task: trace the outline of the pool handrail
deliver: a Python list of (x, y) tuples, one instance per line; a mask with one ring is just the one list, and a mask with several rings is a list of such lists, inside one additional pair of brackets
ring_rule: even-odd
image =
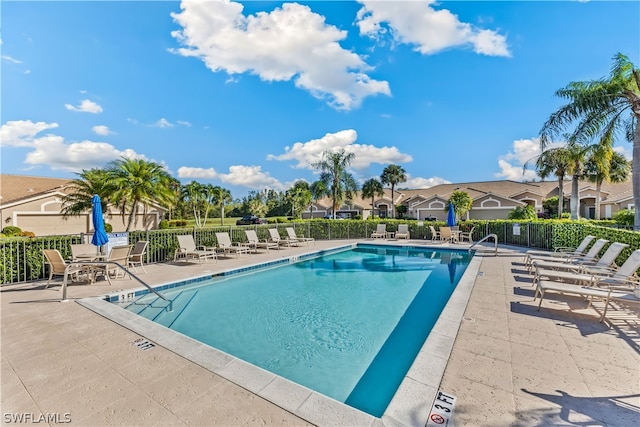
[(70, 261), (66, 267), (65, 270), (62, 287), (62, 296), (61, 301), (67, 301), (67, 295), (68, 271), (70, 266), (74, 264), (80, 264), (84, 265), (91, 264), (96, 264), (100, 265), (109, 264), (113, 264), (120, 268), (131, 277), (132, 277), (160, 298), (169, 303), (168, 307), (168, 311), (171, 312), (172, 310), (172, 300), (168, 299), (158, 292), (132, 272), (121, 264), (117, 262), (113, 261)]
[(498, 256), (497, 255), (498, 249), (498, 236), (495, 234), (488, 234), (488, 235), (484, 237), (478, 241), (473, 243), (468, 250), (470, 254), (474, 246), (478, 245), (478, 244), (487, 240), (490, 238), (494, 238), (494, 255)]

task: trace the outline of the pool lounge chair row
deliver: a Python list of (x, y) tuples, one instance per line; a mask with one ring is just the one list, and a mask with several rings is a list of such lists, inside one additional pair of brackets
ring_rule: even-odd
[[(598, 239), (589, 250), (584, 253), (589, 242), (593, 241), (593, 236), (587, 236), (578, 248), (564, 253), (550, 256), (542, 256), (529, 250), (525, 256), (525, 261), (533, 272), (533, 284), (535, 288), (534, 302), (539, 297), (538, 310), (540, 310), (542, 301), (548, 292), (556, 292), (562, 294), (572, 294), (587, 298), (589, 308), (594, 298), (602, 300), (604, 304), (604, 309), (599, 321), (604, 321), (611, 300), (623, 300), (633, 303), (640, 303), (640, 281), (636, 274), (640, 266), (640, 249), (635, 250), (619, 268), (615, 262), (619, 255), (629, 245), (618, 242), (612, 243), (600, 258), (599, 254), (609, 241), (605, 239)], [(584, 254), (580, 255), (576, 252), (579, 248)]]
[(391, 232), (386, 230), (386, 224), (377, 224), (376, 230), (372, 233), (370, 237), (374, 239), (377, 238), (382, 238), (409, 239), (410, 237), (409, 231), (408, 224), (399, 224), (396, 232)]
[(246, 238), (246, 242), (232, 242), (228, 232), (216, 232), (217, 246), (196, 246), (193, 236), (189, 235), (183, 235), (177, 236), (179, 245), (174, 254), (174, 261), (188, 261), (193, 259), (206, 262), (210, 259), (217, 260), (218, 256), (224, 256), (233, 254), (237, 257), (241, 254), (245, 254), (256, 253), (258, 249), (262, 248), (267, 250), (293, 246), (308, 245), (315, 242), (316, 239), (297, 235), (293, 227), (286, 227), (287, 237), (283, 239), (276, 228), (269, 228), (270, 237), (266, 239), (259, 239), (255, 230), (245, 230)]

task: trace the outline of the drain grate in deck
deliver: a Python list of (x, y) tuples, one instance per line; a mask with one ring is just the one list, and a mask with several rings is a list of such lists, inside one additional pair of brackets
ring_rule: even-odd
[(155, 347), (155, 344), (146, 339), (142, 338), (138, 338), (131, 343), (134, 344), (134, 345), (144, 351), (151, 349)]

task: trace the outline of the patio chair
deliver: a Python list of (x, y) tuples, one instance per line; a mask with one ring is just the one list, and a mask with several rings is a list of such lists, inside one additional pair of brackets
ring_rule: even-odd
[(437, 240), (438, 241), (442, 241), (440, 231), (436, 230), (434, 226), (430, 225), (429, 228), (430, 228), (431, 236), (431, 240), (432, 242)]
[(459, 234), (459, 238), (460, 242), (468, 241), (469, 243), (473, 243), (473, 234), (475, 227), (474, 225), (468, 232), (460, 232)]
[(457, 231), (453, 231), (451, 227), (445, 226), (441, 227), (440, 228), (440, 240), (444, 242), (456, 243), (458, 242), (458, 238), (459, 232)]
[(70, 244), (71, 252), (71, 260), (74, 261), (81, 259), (86, 259), (91, 257), (91, 255), (99, 255), (99, 248), (91, 244), (86, 244)]
[(551, 282), (543, 279), (552, 279), (556, 282), (560, 281), (568, 283), (599, 285), (615, 284), (617, 282), (622, 282), (632, 280), (640, 266), (640, 249), (633, 252), (627, 259), (617, 270), (613, 270), (589, 267), (585, 267), (581, 272), (577, 273), (572, 271), (546, 270), (537, 267), (534, 279), (534, 285), (538, 286), (543, 282)]
[(183, 259), (187, 261), (190, 259), (197, 259), (201, 264), (202, 260), (206, 261), (211, 258), (217, 261), (217, 254), (215, 248), (213, 248), (202, 246), (197, 247), (192, 235), (178, 235), (177, 238), (179, 245), (174, 254), (174, 262)]
[(587, 308), (591, 306), (593, 299), (598, 298), (604, 302), (604, 309), (599, 321), (603, 322), (606, 317), (608, 307), (610, 300), (615, 299), (638, 303), (640, 299), (636, 293), (636, 291), (640, 285), (636, 272), (640, 267), (640, 249), (634, 251), (618, 270), (609, 274), (605, 274), (587, 269), (584, 273), (572, 274), (572, 279), (579, 282), (589, 284), (585, 285), (548, 280), (538, 280), (534, 300), (539, 297), (538, 311), (547, 291), (552, 291), (564, 294), (573, 294), (588, 298)]
[[(117, 265), (111, 263), (115, 262), (126, 268), (128, 265), (128, 260), (132, 247), (131, 245), (124, 245), (120, 246), (116, 246), (112, 248), (106, 260), (110, 263), (100, 264), (90, 264), (93, 273), (93, 277), (92, 281), (95, 281), (97, 274), (102, 274), (107, 280), (110, 286), (111, 284), (111, 274), (116, 279), (125, 277), (127, 273)], [(130, 274), (129, 277), (131, 279)]]
[(280, 246), (284, 246), (291, 247), (291, 242), (285, 239), (282, 239), (277, 229), (278, 228), (270, 228), (268, 229), (270, 236), (268, 240), (268, 241), (272, 243), (276, 243)]
[(238, 242), (232, 242), (230, 236), (228, 232), (215, 232), (218, 247), (224, 255), (234, 253), (238, 258), (238, 255), (243, 253), (248, 255), (250, 247), (242, 244)]
[(398, 229), (395, 234), (395, 238), (398, 239), (409, 239), (410, 237), (409, 228), (408, 224), (398, 224)]
[(529, 265), (530, 263), (529, 257), (534, 256), (552, 257), (563, 258), (567, 258), (573, 256), (577, 256), (586, 255), (588, 246), (595, 240), (595, 236), (587, 235), (582, 241), (576, 248), (566, 247), (558, 247), (554, 248), (554, 251), (532, 250), (526, 250), (524, 261), (525, 265)]
[[(579, 259), (585, 261), (597, 261), (599, 253), (610, 240), (604, 239), (598, 239), (589, 250), (585, 255), (577, 255), (562, 259), (565, 262), (574, 262)], [(529, 263), (525, 264), (530, 273), (534, 267), (533, 262), (536, 261), (549, 261), (551, 262), (558, 261), (558, 257), (538, 256), (532, 255), (528, 257)]]
[(313, 238), (309, 238), (305, 237), (302, 235), (298, 236), (294, 228), (292, 227), (287, 227), (286, 230), (288, 235), (288, 239), (291, 241), (301, 242), (306, 244), (308, 247), (310, 241), (315, 243), (315, 239)]
[(592, 271), (610, 272), (616, 269), (615, 262), (618, 256), (624, 248), (628, 247), (629, 245), (619, 242), (615, 242), (609, 246), (601, 258), (594, 262), (590, 260), (583, 260), (579, 258), (562, 262), (557, 262), (533, 260), (533, 263), (536, 268), (536, 272), (540, 270), (544, 271), (549, 270), (580, 272), (587, 268), (588, 268)]
[(386, 238), (387, 233), (386, 230), (386, 224), (377, 224), (376, 231), (372, 232), (371, 237), (372, 238)]
[(260, 240), (257, 235), (256, 231), (254, 230), (245, 229), (245, 233), (248, 241), (247, 245), (251, 248), (254, 248), (257, 252), (257, 248), (264, 248), (268, 251), (270, 249), (279, 249), (280, 245), (276, 242), (269, 241), (268, 239)]
[(136, 242), (136, 243), (128, 259), (128, 266), (133, 268), (132, 269), (137, 272), (136, 265), (139, 265), (144, 273), (146, 273), (143, 263), (146, 252), (148, 245), (148, 241), (141, 241)]
[(55, 249), (43, 249), (43, 253), (46, 259), (46, 263), (49, 267), (49, 277), (45, 289), (51, 284), (52, 276), (64, 276), (66, 270), (68, 273), (68, 277), (73, 281), (77, 281), (80, 275), (86, 273), (85, 267), (80, 264), (70, 264), (65, 261), (59, 251)]

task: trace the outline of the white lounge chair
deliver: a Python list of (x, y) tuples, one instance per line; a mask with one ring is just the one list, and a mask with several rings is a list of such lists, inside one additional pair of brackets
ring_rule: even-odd
[(276, 228), (269, 228), (268, 230), (270, 234), (270, 238), (268, 240), (269, 242), (278, 244), (280, 248), (280, 246), (284, 246), (291, 247), (291, 245), (289, 241), (281, 238), (280, 234)]
[(532, 250), (527, 250), (525, 254), (524, 261), (525, 265), (529, 265), (530, 261), (529, 257), (534, 256), (566, 258), (574, 256), (581, 256), (586, 254), (588, 246), (595, 240), (595, 236), (587, 235), (576, 248), (564, 247), (558, 247), (554, 248), (554, 251)]
[(591, 271), (587, 269), (585, 273), (571, 274), (571, 279), (579, 284), (546, 280), (538, 280), (534, 300), (539, 297), (538, 311), (540, 308), (546, 291), (553, 291), (565, 294), (574, 294), (589, 297), (589, 307), (593, 298), (599, 298), (604, 301), (605, 307), (600, 319), (600, 323), (605, 319), (609, 300), (618, 299), (636, 302), (640, 300), (634, 292), (640, 285), (636, 273), (640, 266), (640, 249), (634, 251), (618, 270), (612, 273), (604, 274), (599, 271)]
[(615, 262), (621, 251), (630, 245), (618, 242), (615, 242), (609, 246), (601, 258), (594, 262), (590, 260), (583, 260), (579, 258), (562, 262), (541, 261), (534, 259), (533, 263), (537, 271), (556, 270), (562, 271), (581, 272), (586, 268), (598, 270), (606, 273), (617, 269)]
[(288, 238), (291, 241), (301, 242), (306, 244), (308, 246), (310, 241), (315, 243), (315, 238), (305, 237), (302, 235), (298, 236), (294, 228), (292, 227), (286, 227)]
[[(604, 239), (598, 239), (589, 250), (586, 254), (581, 256), (577, 255), (562, 259), (566, 262), (574, 262), (579, 259), (583, 261), (590, 261), (594, 262), (598, 260), (598, 254), (610, 240)], [(532, 255), (528, 257), (529, 263), (527, 264), (525, 263), (530, 273), (534, 267), (533, 262), (534, 260), (541, 261), (549, 261), (551, 262), (558, 261), (558, 258), (554, 257), (538, 256)]]
[(395, 234), (396, 239), (409, 239), (410, 237), (409, 228), (408, 224), (398, 224), (398, 229)]
[(387, 233), (386, 230), (386, 224), (377, 224), (376, 231), (372, 232), (371, 237), (372, 238), (386, 238)]
[(177, 238), (179, 245), (174, 254), (174, 261), (183, 260), (187, 261), (190, 259), (196, 259), (201, 263), (203, 259), (205, 262), (209, 259), (217, 260), (217, 254), (215, 248), (212, 248), (203, 246), (197, 247), (192, 235), (178, 235)]
[(255, 250), (259, 248), (264, 248), (268, 250), (271, 249), (279, 249), (279, 245), (277, 242), (273, 242), (266, 239), (262, 240), (258, 239), (257, 234), (255, 230), (245, 229), (245, 233), (247, 238), (247, 245)]
[(216, 232), (215, 234), (218, 245), (218, 249), (222, 250), (223, 254), (229, 254), (234, 253), (237, 258), (239, 254), (249, 254), (250, 247), (237, 242), (232, 242), (228, 232)]

